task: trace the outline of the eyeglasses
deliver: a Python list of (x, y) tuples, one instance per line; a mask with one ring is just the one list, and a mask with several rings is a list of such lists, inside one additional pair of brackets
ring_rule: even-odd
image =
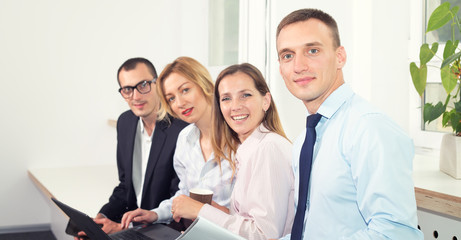
[(135, 89), (137, 89), (139, 93), (144, 94), (146, 94), (150, 92), (151, 90), (151, 84), (156, 82), (156, 78), (154, 78), (154, 79), (150, 81), (146, 81), (146, 80), (140, 82), (134, 86), (127, 86), (119, 88), (119, 90), (118, 90), (123, 97), (126, 98), (131, 98)]

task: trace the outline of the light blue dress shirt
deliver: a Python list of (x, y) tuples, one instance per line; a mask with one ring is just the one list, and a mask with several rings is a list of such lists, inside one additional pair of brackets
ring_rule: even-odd
[(173, 160), (174, 162), (174, 168), (180, 181), (178, 185), (179, 189), (174, 196), (161, 202), (158, 208), (152, 210), (158, 214), (158, 223), (168, 223), (172, 221), (171, 207), (173, 198), (183, 194), (189, 197), (189, 189), (196, 188), (208, 189), (213, 191), (213, 201), (225, 207), (229, 208), (230, 204), (230, 199), (232, 192), (234, 182), (232, 176), (232, 170), (228, 161), (221, 161), (221, 168), (214, 159), (214, 153), (205, 161), (200, 144), (200, 131), (195, 124), (190, 124), (179, 133), (175, 152)]
[[(316, 128), (317, 136), (314, 150), (314, 154), (303, 236), (303, 240), (320, 239), (324, 240), (353, 239), (423, 239), (423, 233), (417, 229), (417, 212), (412, 175), (412, 162), (414, 154), (414, 148), (412, 140), (390, 119), (366, 101), (354, 93), (347, 84), (343, 84), (328, 97), (317, 111), (323, 116)], [(295, 178), (295, 205), (298, 201), (299, 179), (299, 157), (305, 134), (305, 129), (294, 143), (293, 154), (293, 167)], [(290, 239), (289, 234), (282, 239)]]

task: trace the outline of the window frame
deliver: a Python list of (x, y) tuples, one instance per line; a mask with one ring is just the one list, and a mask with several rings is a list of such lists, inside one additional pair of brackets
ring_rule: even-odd
[[(421, 99), (414, 88), (411, 78), (410, 73), (408, 73), (409, 83), (411, 85), (409, 110), (409, 132), (414, 141), (417, 150), (424, 151), (439, 150), (443, 135), (447, 133), (444, 132), (436, 132), (423, 130), (422, 125), (422, 113), (421, 109), (424, 99)], [(420, 47), (425, 40), (425, 32), (427, 19), (426, 16), (426, 6), (427, 0), (411, 0), (411, 28), (409, 44), (409, 62), (415, 62), (419, 67), (419, 53)], [(432, 67), (428, 67), (428, 82), (439, 83), (441, 82), (440, 77), (440, 71), (438, 71)], [(442, 61), (435, 57), (428, 63), (431, 65), (440, 65)], [(445, 44), (439, 45), (439, 49), (444, 49)]]

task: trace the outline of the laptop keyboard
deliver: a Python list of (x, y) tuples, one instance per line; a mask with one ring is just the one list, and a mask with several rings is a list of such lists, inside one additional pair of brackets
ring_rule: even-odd
[(111, 239), (116, 240), (152, 240), (152, 239), (137, 231), (129, 230), (127, 231), (123, 231), (115, 233), (110, 235)]

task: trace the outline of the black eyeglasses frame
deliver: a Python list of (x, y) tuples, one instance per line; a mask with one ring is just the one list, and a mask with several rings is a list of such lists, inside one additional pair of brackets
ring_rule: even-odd
[[(126, 98), (130, 98), (133, 96), (134, 90), (135, 88), (139, 93), (144, 94), (146, 94), (150, 92), (152, 89), (152, 88), (151, 84), (154, 83), (155, 85), (157, 78), (153, 78), (155, 79), (148, 81), (149, 80), (145, 80), (141, 81), (134, 86), (130, 86), (120, 87), (118, 90), (118, 91), (122, 96), (122, 97)], [(145, 92), (142, 92), (137, 88), (143, 84), (147, 84), (145, 83), (149, 84), (149, 91)], [(125, 89), (128, 88), (131, 90), (131, 94), (128, 96), (124, 95), (122, 92), (123, 89)]]

